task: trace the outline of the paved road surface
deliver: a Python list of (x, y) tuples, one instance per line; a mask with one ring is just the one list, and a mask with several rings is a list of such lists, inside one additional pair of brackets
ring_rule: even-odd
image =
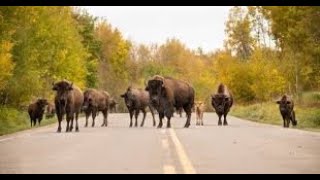
[[(254, 123), (229, 116), (229, 127), (217, 127), (217, 116), (212, 113), (204, 113), (204, 120), (205, 126), (201, 127), (195, 126), (195, 116), (189, 129), (182, 128), (186, 120), (177, 116), (172, 119), (172, 129), (155, 129), (152, 125), (149, 113), (147, 117), (145, 127), (129, 128), (129, 114), (109, 114), (109, 127), (99, 127), (102, 122), (102, 116), (99, 117), (95, 128), (83, 128), (85, 121), (81, 120), (79, 133), (56, 133), (57, 124), (5, 136), (0, 137), (0, 173), (320, 173), (320, 133), (307, 132), (294, 129), (285, 129), (281, 127)], [(62, 128), (65, 130), (65, 123)]]

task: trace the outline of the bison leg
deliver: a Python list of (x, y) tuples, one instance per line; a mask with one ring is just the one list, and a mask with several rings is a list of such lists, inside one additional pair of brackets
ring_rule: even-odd
[(167, 116), (167, 128), (171, 128), (171, 117), (169, 116)]
[(218, 122), (218, 126), (221, 126), (222, 124), (221, 117), (223, 116), (220, 114), (218, 115), (219, 119)]
[(66, 132), (70, 132), (71, 130), (71, 122), (70, 122), (72, 119), (72, 113), (70, 112), (68, 112), (66, 116), (67, 123)]
[(129, 127), (132, 127), (132, 123), (133, 125), (132, 120), (134, 112), (134, 110), (131, 110), (129, 111), (130, 115), (130, 123)]
[(224, 120), (223, 125), (226, 126), (228, 125), (226, 117), (227, 117), (227, 113), (225, 113), (224, 116)]
[(135, 127), (139, 126), (138, 125), (138, 119), (137, 121), (140, 110), (136, 110), (135, 113)]
[(58, 127), (57, 132), (60, 133), (61, 131), (61, 123), (63, 118), (63, 114), (60, 112), (55, 113), (57, 114), (58, 120)]
[(107, 128), (108, 124), (108, 120), (107, 122), (108, 114), (108, 110), (105, 110), (101, 113), (103, 113), (103, 116), (104, 120), (103, 118), (104, 123), (104, 127), (105, 125)]
[(95, 119), (97, 115), (97, 110), (94, 109), (92, 112), (92, 127), (96, 126), (95, 125)]
[(184, 109), (186, 113), (187, 117), (187, 119), (186, 123), (184, 127), (187, 128), (190, 126), (191, 117), (192, 109), (191, 111), (192, 107), (186, 106), (185, 105)]
[(91, 110), (87, 110), (85, 113), (86, 117), (86, 120), (85, 127), (89, 126), (88, 125), (88, 120), (91, 114)]
[(38, 125), (40, 126), (41, 125), (42, 117), (39, 117), (38, 120)]
[(298, 125), (297, 124), (297, 122), (295, 117), (295, 113), (293, 110), (291, 118), (292, 124), (294, 126)]
[(159, 123), (157, 127), (158, 128), (162, 128), (163, 122), (162, 121), (164, 117), (164, 113), (163, 112), (159, 112)]
[(203, 126), (204, 125), (203, 122), (203, 113), (200, 114), (201, 125)]
[(75, 120), (76, 126), (75, 131), (78, 132), (79, 132), (79, 128), (78, 121), (79, 112), (76, 112)]
[(145, 120), (146, 116), (146, 110), (144, 109), (142, 109), (143, 115), (143, 119), (140, 126), (141, 127), (145, 126), (144, 125)]
[(74, 129), (73, 128), (74, 114), (74, 112), (70, 118), (70, 125), (69, 130), (70, 132)]
[(149, 106), (150, 111), (153, 119), (153, 126), (156, 126), (156, 121), (155, 120), (154, 113), (153, 109)]

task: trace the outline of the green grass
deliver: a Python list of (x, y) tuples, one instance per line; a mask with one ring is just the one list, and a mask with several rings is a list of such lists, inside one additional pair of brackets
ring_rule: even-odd
[[(243, 118), (257, 122), (272, 124), (277, 125), (283, 125), (283, 121), (279, 111), (278, 105), (274, 103), (269, 102), (269, 103), (256, 104), (245, 106), (237, 105), (232, 108), (231, 115), (238, 117)], [(295, 106), (296, 118), (298, 122), (298, 124), (296, 128), (301, 129), (316, 131), (320, 131), (320, 110), (319, 106), (312, 107), (308, 106), (307, 107)]]
[[(13, 108), (8, 108), (0, 107), (0, 136), (3, 135), (8, 134), (27, 129), (30, 129), (30, 119), (28, 113), (23, 111), (19, 111)], [(56, 118), (53, 118), (45, 119), (45, 116), (41, 123), (41, 126), (44, 126), (56, 122)], [(38, 124), (35, 126), (38, 127)]]

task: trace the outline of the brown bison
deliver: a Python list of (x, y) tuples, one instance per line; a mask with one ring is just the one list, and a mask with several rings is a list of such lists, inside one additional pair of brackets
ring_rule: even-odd
[(56, 113), (55, 110), (55, 105), (52, 103), (48, 103), (48, 105), (46, 109), (46, 118), (52, 118), (55, 114)]
[(190, 126), (191, 117), (192, 109), (194, 102), (194, 97), (195, 93), (192, 86), (186, 82), (169, 77), (164, 77), (156, 75), (151, 79), (149, 80), (146, 89), (149, 92), (152, 106), (156, 108), (159, 114), (159, 119), (160, 119), (159, 123), (158, 128), (161, 128), (163, 124), (162, 121), (165, 115), (167, 118), (167, 128), (170, 128), (171, 126), (170, 120), (174, 112), (174, 108), (178, 109), (183, 108), (187, 115), (187, 120), (184, 127), (187, 128)]
[(201, 101), (196, 101), (194, 107), (195, 105), (196, 119), (196, 125), (203, 125), (203, 114), (205, 110), (205, 104)]
[(71, 132), (73, 128), (73, 121), (75, 117), (76, 127), (75, 131), (79, 132), (78, 120), (78, 116), (81, 110), (81, 109), (83, 102), (83, 95), (81, 90), (76, 86), (69, 82), (65, 80), (55, 83), (53, 83), (53, 90), (56, 91), (55, 102), (56, 113), (58, 118), (59, 125), (58, 126), (57, 132), (61, 132), (61, 122), (63, 118), (65, 114), (66, 116), (67, 123), (66, 132)]
[(219, 118), (218, 124), (219, 126), (222, 125), (221, 119), (222, 115), (224, 116), (224, 120), (223, 125), (228, 125), (227, 120), (226, 118), (229, 111), (233, 104), (233, 99), (232, 95), (224, 84), (220, 84), (218, 87), (217, 93), (213, 95), (212, 96), (211, 103), (217, 114)]
[(297, 125), (297, 120), (295, 118), (295, 111), (293, 110), (294, 106), (294, 102), (293, 101), (289, 96), (285, 95), (283, 95), (281, 99), (275, 102), (278, 104), (279, 104), (279, 109), (283, 119), (283, 126), (284, 128), (288, 128), (290, 124), (290, 120), (292, 121), (292, 125), (295, 126)]
[(116, 113), (117, 111), (117, 104), (118, 104), (115, 100), (114, 98), (110, 98), (110, 101), (109, 106), (110, 112), (112, 112)]
[(138, 119), (139, 112), (142, 111), (143, 113), (143, 119), (140, 126), (143, 127), (146, 116), (146, 107), (148, 106), (152, 115), (153, 121), (153, 126), (157, 125), (156, 124), (154, 116), (153, 108), (151, 107), (150, 100), (148, 92), (142, 89), (138, 89), (134, 88), (130, 87), (128, 87), (126, 92), (120, 96), (125, 99), (125, 103), (129, 111), (130, 115), (130, 127), (132, 127), (132, 118), (134, 113), (135, 115), (135, 127), (139, 126), (138, 125), (137, 119)]
[(98, 112), (101, 111), (104, 117), (103, 124), (100, 126), (107, 126), (108, 124), (107, 120), (108, 114), (109, 105), (110, 97), (109, 93), (105, 91), (93, 89), (89, 89), (84, 92), (84, 98), (83, 109), (86, 115), (86, 122), (85, 127), (89, 126), (88, 125), (88, 119), (91, 114), (92, 114), (92, 120), (93, 118), (92, 127), (96, 126), (95, 125), (95, 119), (97, 115)]
[(37, 101), (33, 103), (28, 106), (28, 113), (30, 117), (31, 127), (36, 125), (36, 121), (38, 120), (38, 123), (40, 127), (41, 120), (43, 119), (43, 117), (46, 105), (48, 105), (48, 103), (46, 99), (38, 99)]

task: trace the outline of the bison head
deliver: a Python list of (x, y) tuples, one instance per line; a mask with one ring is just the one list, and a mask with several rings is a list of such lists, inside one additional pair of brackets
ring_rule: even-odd
[(124, 98), (126, 106), (128, 107), (126, 108), (130, 108), (129, 109), (134, 107), (136, 100), (136, 96), (132, 93), (131, 88), (130, 86), (125, 93), (120, 96), (123, 98)]
[(153, 79), (148, 81), (148, 83), (145, 89), (145, 90), (149, 92), (150, 98), (150, 102), (151, 100), (152, 105), (157, 106), (158, 106), (160, 102), (160, 98), (162, 94), (165, 90), (164, 79), (162, 78), (155, 78)]
[(230, 97), (229, 97), (224, 94), (215, 94), (217, 95), (212, 95), (212, 102), (211, 100), (212, 105), (216, 111), (218, 113), (223, 114), (224, 112), (226, 102), (230, 101)]
[(293, 109), (293, 102), (289, 99), (288, 98), (285, 94), (281, 99), (281, 100), (276, 101), (277, 104), (279, 104), (279, 109), (281, 113), (281, 114), (285, 115), (285, 114), (289, 115)]
[(46, 106), (48, 105), (48, 101), (45, 99), (38, 99), (37, 102), (36, 101), (38, 107), (43, 111), (44, 111)]
[(70, 83), (66, 81), (59, 81), (61, 82), (53, 83), (53, 88), (51, 88), (55, 91), (57, 91), (57, 97), (59, 104), (65, 107), (67, 103), (68, 97), (70, 93), (73, 89), (73, 83)]
[(82, 110), (86, 110), (90, 107), (94, 106), (95, 105), (94, 102), (93, 98), (93, 94), (91, 90), (87, 90), (89, 91), (85, 91), (84, 94), (84, 100), (82, 108)]

